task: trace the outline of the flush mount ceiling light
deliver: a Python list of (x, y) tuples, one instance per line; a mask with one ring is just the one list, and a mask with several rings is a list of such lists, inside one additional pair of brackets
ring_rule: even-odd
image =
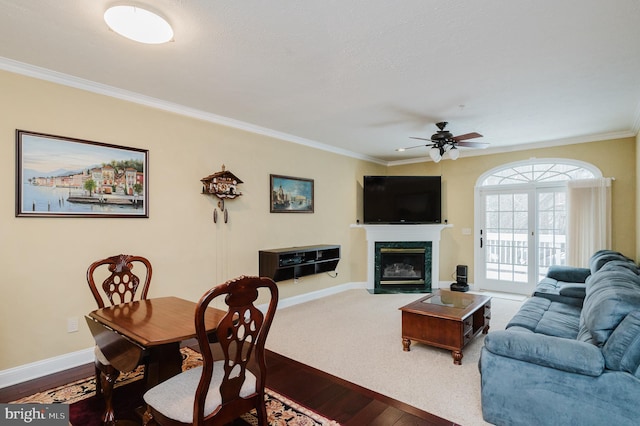
[(154, 13), (137, 6), (115, 6), (110, 8), (105, 12), (104, 17), (105, 21), (110, 28), (117, 33), (125, 37), (138, 42), (149, 44), (161, 44), (172, 40), (174, 35), (173, 30), (169, 24), (165, 19)]

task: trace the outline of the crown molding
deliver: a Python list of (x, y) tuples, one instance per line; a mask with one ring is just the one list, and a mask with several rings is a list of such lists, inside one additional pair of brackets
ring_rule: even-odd
[[(344, 156), (374, 163), (388, 167), (433, 161), (427, 156), (402, 160), (396, 160), (386, 161), (333, 146), (238, 120), (173, 103), (73, 76), (2, 57), (0, 57), (0, 69), (22, 75), (63, 85), (177, 114), (220, 125), (285, 141)], [(636, 137), (640, 130), (640, 103), (635, 114), (634, 126), (628, 131), (584, 136), (553, 140), (541, 141), (518, 145), (510, 145), (479, 150), (465, 150), (460, 153), (461, 158), (559, 146), (630, 137)]]
[(636, 109), (635, 117), (631, 131), (634, 133), (634, 136), (637, 136), (640, 131), (640, 101)]
[(98, 94), (103, 95), (138, 104), (208, 122), (252, 133), (274, 138), (341, 155), (375, 163), (386, 165), (385, 161), (304, 138), (211, 113), (129, 91), (43, 68), (2, 57), (0, 57), (0, 69), (22, 75)]

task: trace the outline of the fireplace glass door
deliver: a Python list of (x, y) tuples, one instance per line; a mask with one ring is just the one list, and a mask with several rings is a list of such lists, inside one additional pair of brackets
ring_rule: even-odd
[(380, 280), (383, 285), (424, 285), (424, 249), (385, 248), (381, 250), (381, 275)]
[(375, 289), (394, 291), (430, 291), (431, 287), (431, 242), (407, 242), (401, 243), (391, 242), (389, 243), (376, 243)]

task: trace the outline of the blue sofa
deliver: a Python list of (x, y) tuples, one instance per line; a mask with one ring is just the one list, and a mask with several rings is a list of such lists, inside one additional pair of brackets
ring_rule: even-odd
[(534, 292), (533, 296), (541, 297), (560, 302), (577, 306), (582, 306), (585, 296), (587, 278), (594, 272), (598, 271), (602, 266), (611, 260), (624, 260), (634, 262), (622, 254), (611, 250), (600, 250), (591, 257), (589, 263), (589, 268), (582, 268), (567, 266), (554, 265), (549, 268), (545, 277), (538, 283)]
[[(549, 292), (546, 298), (536, 294), (526, 301), (504, 330), (492, 331), (486, 336), (480, 359), (482, 413), (485, 421), (498, 425), (640, 425), (640, 269), (631, 259), (613, 251), (600, 251), (592, 257), (588, 274), (583, 283), (585, 296), (581, 303), (571, 300), (567, 303), (562, 294)], [(587, 272), (575, 270), (576, 277)]]

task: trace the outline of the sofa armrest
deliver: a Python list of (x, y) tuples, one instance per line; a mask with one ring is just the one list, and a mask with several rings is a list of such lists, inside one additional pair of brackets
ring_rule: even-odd
[(591, 344), (575, 340), (533, 333), (505, 330), (489, 332), (485, 339), (485, 348), (494, 354), (568, 372), (592, 376), (600, 376), (604, 370), (605, 362), (601, 349)]
[(555, 279), (558, 281), (561, 281), (571, 283), (585, 283), (587, 278), (591, 274), (591, 270), (587, 268), (581, 268), (577, 267), (556, 265), (553, 265), (548, 268), (547, 277)]
[(572, 297), (577, 298), (584, 299), (586, 295), (586, 284), (572, 283), (574, 284), (569, 284), (561, 285), (559, 290), (559, 294), (563, 296)]

